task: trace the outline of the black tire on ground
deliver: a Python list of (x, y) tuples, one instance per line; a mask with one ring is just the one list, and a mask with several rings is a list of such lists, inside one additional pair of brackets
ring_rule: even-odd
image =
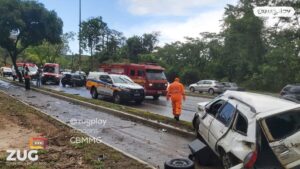
[(161, 95), (154, 95), (153, 98), (153, 100), (158, 100), (160, 96)]
[(91, 90), (91, 94), (93, 99), (98, 99), (98, 93), (95, 87), (94, 86)]
[(167, 161), (166, 161), (164, 165), (165, 169), (194, 169), (195, 167), (194, 162), (189, 159), (181, 158), (176, 158), (178, 159), (174, 159)]
[(65, 87), (67, 85), (63, 83), (62, 82), (62, 86)]
[(190, 90), (191, 92), (195, 92), (195, 88), (193, 87), (191, 87)]
[(214, 95), (215, 91), (214, 93), (214, 89), (210, 88), (208, 91), (208, 92), (210, 95)]
[(119, 104), (123, 103), (122, 102), (121, 97), (119, 93), (114, 93), (113, 97), (114, 103)]
[(223, 151), (221, 151), (220, 158), (221, 156), (221, 161), (224, 169), (228, 169), (234, 166), (233, 163), (234, 165), (234, 163), (231, 157), (228, 153), (226, 153)]
[(44, 85), (46, 84), (46, 81), (43, 81), (41, 82), (43, 86)]

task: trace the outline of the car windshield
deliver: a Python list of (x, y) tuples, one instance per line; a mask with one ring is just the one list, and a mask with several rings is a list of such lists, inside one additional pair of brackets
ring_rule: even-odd
[(30, 72), (36, 72), (38, 68), (34, 66), (30, 66), (28, 67)]
[(112, 76), (112, 78), (115, 84), (116, 83), (130, 84), (134, 83), (132, 80), (125, 76)]
[(2, 70), (7, 71), (11, 71), (11, 69), (9, 68), (5, 68)]
[(166, 77), (163, 71), (161, 70), (152, 70), (148, 69), (147, 71), (146, 69), (146, 76), (148, 80), (166, 80)]
[(272, 116), (266, 119), (265, 120), (267, 126), (270, 133), (274, 139), (275, 140), (279, 140), (287, 137), (297, 132), (300, 128), (300, 110), (291, 110), (293, 111), (286, 112), (278, 115)]
[(55, 68), (57, 67), (48, 66), (45, 66), (43, 70), (43, 72), (52, 73), (56, 73), (59, 71)]

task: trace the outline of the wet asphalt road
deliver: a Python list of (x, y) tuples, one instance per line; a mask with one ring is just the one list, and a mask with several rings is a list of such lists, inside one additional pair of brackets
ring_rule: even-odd
[[(13, 96), (45, 112), (49, 115), (71, 125), (77, 129), (79, 129), (95, 137), (101, 137), (101, 140), (114, 146), (159, 168), (163, 168), (164, 162), (169, 159), (179, 157), (187, 157), (189, 153), (188, 144), (195, 138), (184, 138), (168, 132), (164, 132), (160, 129), (156, 129), (122, 118), (74, 104), (69, 102), (36, 92), (32, 91), (27, 91), (23, 88), (11, 85), (11, 84), (0, 80), (0, 89)], [(98, 121), (98, 123), (91, 125), (91, 120)], [(103, 120), (106, 120), (105, 126)]]
[[(145, 101), (140, 105), (137, 105), (133, 103), (127, 103), (127, 105), (140, 109), (159, 114), (165, 116), (169, 117), (173, 117), (172, 113), (172, 109), (171, 102), (167, 101), (165, 97), (160, 97), (159, 100), (153, 100), (152, 97), (146, 97)], [(192, 120), (197, 107), (198, 102), (205, 102), (210, 100), (212, 100), (207, 98), (197, 97), (187, 96), (185, 102), (183, 102), (181, 120), (183, 120), (191, 122)], [(56, 85), (46, 85), (42, 86), (44, 87), (58, 91), (60, 91), (71, 94), (79, 95), (86, 98), (91, 98), (91, 96), (88, 90), (84, 87), (74, 87), (76, 88), (68, 87), (64, 87)]]

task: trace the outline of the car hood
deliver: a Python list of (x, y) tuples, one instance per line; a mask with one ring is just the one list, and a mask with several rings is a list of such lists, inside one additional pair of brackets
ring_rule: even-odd
[(130, 84), (119, 83), (115, 83), (114, 85), (121, 88), (137, 89), (143, 89), (143, 87), (139, 85), (134, 83)]

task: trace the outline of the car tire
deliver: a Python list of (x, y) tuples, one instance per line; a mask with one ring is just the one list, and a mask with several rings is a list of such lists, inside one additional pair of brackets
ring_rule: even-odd
[(181, 158), (175, 158), (177, 159), (172, 159), (168, 161), (166, 161), (164, 165), (165, 169), (194, 169), (195, 167), (194, 162), (189, 159)]
[(190, 91), (194, 93), (195, 92), (195, 88), (193, 86), (192, 88), (191, 86)]
[(91, 94), (93, 99), (98, 99), (98, 93), (95, 87), (94, 86), (91, 90)]
[(233, 165), (234, 163), (231, 157), (227, 152), (226, 154), (223, 150), (220, 155), (221, 161), (222, 164), (224, 169), (229, 169), (235, 165)]
[(158, 100), (160, 96), (161, 95), (154, 95), (153, 98), (153, 100)]
[(208, 91), (208, 92), (210, 95), (214, 95), (215, 92), (214, 89), (210, 88)]
[(122, 102), (121, 97), (119, 93), (114, 93), (113, 97), (114, 103), (119, 104), (123, 103)]
[(66, 84), (62, 83), (62, 86), (65, 87), (66, 87)]

